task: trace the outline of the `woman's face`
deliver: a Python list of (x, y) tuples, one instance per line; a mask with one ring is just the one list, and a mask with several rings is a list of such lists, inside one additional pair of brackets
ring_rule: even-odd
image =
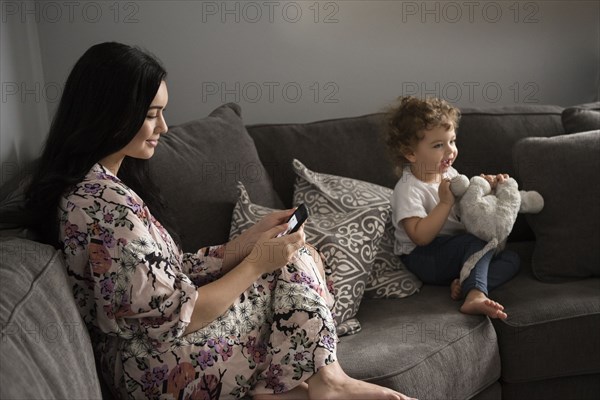
[(168, 94), (165, 81), (162, 81), (156, 95), (149, 108), (144, 123), (136, 135), (121, 151), (122, 155), (140, 159), (148, 159), (152, 157), (155, 149), (158, 144), (161, 135), (167, 132), (168, 127), (164, 118), (163, 112), (168, 102)]

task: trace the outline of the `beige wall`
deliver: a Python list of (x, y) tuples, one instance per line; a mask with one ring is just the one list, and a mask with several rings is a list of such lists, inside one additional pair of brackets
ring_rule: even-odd
[[(246, 123), (275, 122), (301, 122), (376, 112), (401, 94), (432, 95), (442, 96), (462, 107), (482, 107), (531, 103), (569, 105), (597, 100), (600, 70), (599, 7), (596, 1), (345, 1), (57, 1), (35, 2), (37, 6), (23, 11), (23, 4), (33, 2), (2, 1), (12, 5), (1, 17), (14, 25), (34, 24), (39, 36), (40, 57), (44, 79), (39, 83), (50, 119), (57, 105), (56, 88), (62, 85), (73, 63), (91, 44), (111, 40), (143, 46), (157, 55), (167, 66), (170, 101), (166, 115), (170, 125), (204, 116), (221, 103), (231, 101), (240, 102)], [(18, 138), (28, 129), (5, 129), (4, 120), (23, 118), (8, 111), (14, 95), (2, 104), (2, 136), (26, 146)], [(22, 76), (16, 71), (2, 81), (40, 80), (36, 75)], [(30, 149), (21, 161), (39, 146), (38, 135), (27, 134)], [(21, 37), (10, 36), (8, 45), (3, 33), (2, 48), (21, 42)]]

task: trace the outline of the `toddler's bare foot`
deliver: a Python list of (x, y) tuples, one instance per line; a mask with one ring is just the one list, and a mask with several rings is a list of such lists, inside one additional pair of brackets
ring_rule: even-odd
[(454, 300), (458, 300), (461, 298), (462, 294), (461, 285), (460, 286), (460, 281), (457, 277), (457, 279), (453, 280), (450, 287), (451, 291), (451, 298)]
[(345, 374), (337, 362), (322, 368), (308, 380), (309, 399), (314, 400), (377, 400), (415, 400), (395, 391), (384, 387), (351, 378)]
[(301, 384), (286, 392), (277, 394), (265, 394), (257, 395), (253, 396), (253, 400), (309, 400), (308, 391), (308, 384), (305, 382), (301, 383)]
[(474, 314), (476, 315), (481, 314), (486, 315), (491, 318), (506, 319), (507, 315), (504, 311), (503, 313), (504, 307), (500, 304), (491, 300), (482, 292), (476, 289), (473, 289), (468, 293), (464, 302), (460, 309), (461, 312), (468, 314)]

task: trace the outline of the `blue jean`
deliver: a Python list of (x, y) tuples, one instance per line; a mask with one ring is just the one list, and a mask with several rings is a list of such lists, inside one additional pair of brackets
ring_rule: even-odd
[[(452, 281), (460, 276), (461, 269), (465, 261), (473, 254), (485, 247), (486, 242), (470, 234), (465, 233), (453, 236), (443, 236), (437, 237), (429, 244), (425, 246), (417, 246), (410, 254), (401, 256), (402, 260), (409, 270), (419, 277), (425, 284), (440, 285), (449, 285)], [(476, 288), (487, 295), (489, 291), (508, 281), (518, 273), (520, 265), (519, 256), (514, 252), (506, 250), (495, 255), (493, 250), (485, 254), (477, 263), (467, 278), (462, 282), (462, 292), (465, 296), (469, 291)]]

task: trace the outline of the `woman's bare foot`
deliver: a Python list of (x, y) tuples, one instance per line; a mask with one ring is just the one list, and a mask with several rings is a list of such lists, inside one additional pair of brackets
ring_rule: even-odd
[(308, 380), (308, 386), (309, 398), (312, 400), (353, 400), (414, 400), (413, 399), (388, 388), (351, 378), (343, 371), (339, 363), (335, 362), (322, 368)]
[(482, 292), (476, 289), (473, 289), (468, 293), (464, 302), (460, 309), (461, 312), (468, 314), (481, 314), (486, 315), (491, 318), (506, 319), (507, 315), (504, 311), (503, 313), (504, 307), (500, 304), (491, 300)]
[(286, 392), (281, 393), (277, 394), (265, 394), (257, 395), (253, 396), (253, 400), (309, 400), (308, 389), (308, 385), (306, 382), (302, 382), (301, 384)]
[(451, 291), (451, 298), (454, 300), (459, 300), (462, 296), (462, 292), (460, 282), (458, 278), (453, 280), (450, 287)]

